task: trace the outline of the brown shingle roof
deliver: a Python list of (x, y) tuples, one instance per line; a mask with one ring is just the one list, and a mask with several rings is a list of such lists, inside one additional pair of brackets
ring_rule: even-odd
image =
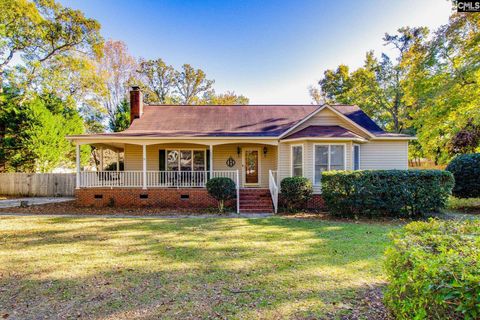
[(129, 128), (122, 133), (127, 134), (138, 134), (153, 135), (165, 137), (192, 136), (247, 136), (255, 136), (274, 137), (281, 134), (319, 108), (319, 106), (311, 105), (288, 106), (282, 105), (206, 106), (202, 105), (188, 106), (177, 106), (163, 105), (161, 106), (144, 106), (144, 113), (140, 118), (135, 120)]
[[(143, 114), (139, 119), (135, 119), (130, 127), (123, 132), (88, 135), (90, 137), (96, 136), (101, 137), (207, 137), (278, 137), (292, 127), (300, 122), (305, 118), (322, 107), (317, 105), (231, 105), (227, 106), (207, 105), (145, 105)], [(392, 137), (409, 136), (391, 134), (384, 131), (357, 106), (353, 105), (332, 105), (330, 106), (357, 124), (379, 137)], [(70, 136), (74, 138), (79, 136)]]
[(309, 126), (301, 130), (282, 138), (287, 140), (291, 139), (306, 138), (356, 138), (363, 139), (360, 136), (340, 126), (319, 126), (315, 125), (313, 126)]

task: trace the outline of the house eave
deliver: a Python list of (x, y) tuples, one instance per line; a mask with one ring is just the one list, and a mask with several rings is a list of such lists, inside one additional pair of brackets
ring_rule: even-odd
[(358, 138), (352, 137), (351, 138), (347, 137), (300, 137), (302, 138), (285, 139), (281, 139), (280, 142), (285, 142), (306, 141), (348, 141), (363, 142), (368, 142), (368, 140), (362, 138)]
[(409, 140), (417, 140), (418, 138), (413, 136), (409, 137), (376, 137), (369, 139), (372, 140), (404, 140), (408, 141)]

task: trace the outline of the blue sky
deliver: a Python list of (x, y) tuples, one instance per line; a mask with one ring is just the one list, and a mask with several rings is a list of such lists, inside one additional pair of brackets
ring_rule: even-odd
[(126, 42), (131, 53), (136, 57), (151, 58), (160, 58), (177, 68), (185, 62), (204, 70), (209, 78), (214, 79), (216, 92), (231, 90), (250, 98), (250, 103), (309, 103), (308, 86), (316, 83), (321, 77), (325, 69), (333, 68), (342, 63), (357, 67), (361, 65), (366, 51), (372, 49), (378, 53), (382, 51), (389, 52), (381, 40), (385, 32), (393, 33), (401, 26), (424, 26), (435, 28), (446, 23), (451, 12), (451, 2), (446, 0), (350, 1), (302, 1), (248, 1), (214, 1), (74, 0), (59, 0), (65, 5), (84, 11), (87, 16), (97, 19), (102, 25), (102, 35), (108, 39), (117, 39)]

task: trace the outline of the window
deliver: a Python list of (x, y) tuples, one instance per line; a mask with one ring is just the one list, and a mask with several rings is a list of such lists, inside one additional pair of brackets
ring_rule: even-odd
[(166, 171), (205, 171), (206, 163), (205, 150), (167, 150), (166, 155)]
[(354, 145), (353, 148), (353, 169), (355, 170), (359, 170), (360, 168), (360, 145)]
[(319, 186), (321, 179), (321, 174), (323, 171), (334, 170), (345, 170), (345, 145), (335, 145), (315, 145), (314, 150), (314, 184)]
[(301, 145), (295, 145), (297, 146), (292, 146), (291, 153), (292, 151), (292, 176), (303, 176), (303, 146)]

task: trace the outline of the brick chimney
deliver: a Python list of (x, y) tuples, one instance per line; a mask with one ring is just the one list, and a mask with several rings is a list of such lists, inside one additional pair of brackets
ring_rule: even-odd
[(130, 118), (131, 123), (136, 119), (140, 118), (143, 114), (143, 98), (142, 93), (139, 87), (140, 86), (132, 86), (130, 93)]

